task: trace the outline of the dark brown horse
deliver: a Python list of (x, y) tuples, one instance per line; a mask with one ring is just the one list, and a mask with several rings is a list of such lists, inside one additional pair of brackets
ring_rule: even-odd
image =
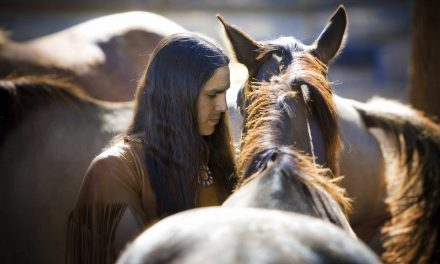
[[(305, 107), (300, 86), (293, 82), (289, 75), (284, 75), (268, 84), (256, 85), (252, 87), (245, 126), (246, 130), (238, 163), (238, 171), (241, 181), (240, 186), (221, 208), (198, 209), (177, 214), (158, 223), (139, 236), (121, 257), (118, 263), (200, 263), (208, 258), (210, 263), (380, 263), (379, 259), (361, 242), (354, 235), (343, 212), (348, 210), (349, 202), (344, 195), (344, 191), (334, 183), (329, 169), (324, 169), (314, 163), (312, 159), (290, 147), (293, 137), (288, 131), (292, 131), (292, 116), (298, 107)], [(302, 120), (308, 119), (297, 113), (296, 117)], [(309, 89), (302, 86), (303, 91)]]
[[(357, 234), (371, 245), (375, 243), (374, 237), (380, 237), (380, 231), (386, 221), (392, 219), (390, 226), (386, 229), (385, 260), (393, 263), (399, 259), (405, 263), (410, 263), (420, 261), (435, 262), (440, 259), (439, 227), (440, 211), (440, 161), (440, 126), (427, 119), (420, 113), (406, 106), (388, 101), (375, 101), (365, 104), (333, 95), (330, 88), (329, 93), (333, 99), (337, 112), (338, 122), (331, 128), (321, 121), (319, 129), (299, 123), (304, 131), (310, 131), (314, 146), (302, 150), (315, 156), (318, 162), (331, 168), (335, 174), (339, 172), (346, 177), (341, 182), (353, 199), (354, 212), (350, 217), (350, 222)], [(291, 73), (296, 81), (311, 88), (327, 78), (327, 69), (330, 62), (340, 50), (346, 37), (347, 16), (344, 7), (339, 7), (319, 36), (312, 45), (306, 45), (291, 37), (285, 37), (270, 41), (257, 42), (236, 27), (222, 21), (233, 51), (238, 61), (244, 64), (249, 72), (249, 77), (237, 100), (243, 108), (247, 107), (253, 81), (266, 81), (279, 74)], [(313, 90), (305, 93), (312, 103), (309, 109), (312, 116), (321, 117), (323, 100), (316, 96)], [(331, 146), (338, 145), (338, 141), (332, 141), (330, 136), (339, 125), (341, 132), (341, 139), (345, 146), (340, 159), (332, 155)], [(381, 142), (398, 150), (391, 157), (387, 151), (382, 152), (377, 139), (370, 129), (379, 127), (387, 137)], [(391, 161), (397, 161), (400, 169), (392, 171), (384, 168), (385, 163), (384, 155)], [(323, 67), (309, 67), (315, 64)], [(326, 115), (331, 116), (336, 113), (330, 112)], [(320, 120), (331, 120), (326, 117)]]
[(0, 244), (0, 259), (5, 263), (63, 263), (65, 259), (65, 245), (68, 215), (73, 207), (83, 176), (93, 157), (99, 154), (112, 137), (125, 129), (131, 119), (132, 103), (111, 103), (98, 101), (85, 96), (81, 89), (57, 80), (39, 77), (22, 77), (17, 79), (0, 80), (0, 198), (1, 202), (0, 231), (2, 238)]
[(138, 80), (145, 68), (150, 54), (161, 39), (171, 34), (186, 31), (181, 26), (166, 18), (156, 14), (147, 12), (127, 12), (100, 17), (77, 25), (59, 32), (24, 42), (16, 42), (1, 38), (0, 43), (0, 79), (10, 75), (17, 76), (41, 74), (55, 74), (61, 77), (67, 77), (73, 83), (81, 87), (89, 95), (97, 99), (113, 101), (128, 101), (133, 99)]

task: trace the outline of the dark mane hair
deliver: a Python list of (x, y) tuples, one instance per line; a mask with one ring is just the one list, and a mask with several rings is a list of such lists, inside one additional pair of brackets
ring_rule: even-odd
[(0, 144), (3, 142), (9, 132), (25, 119), (29, 114), (35, 112), (38, 108), (47, 107), (53, 104), (61, 104), (66, 107), (77, 105), (79, 103), (94, 104), (98, 103), (89, 97), (79, 88), (63, 79), (56, 78), (51, 76), (26, 76), (22, 77), (11, 78), (0, 80)]
[(173, 35), (161, 41), (156, 48), (153, 54), (136, 95), (134, 117), (126, 134), (141, 133), (145, 135), (144, 142), (146, 158), (146, 167), (156, 196), (158, 215), (163, 216), (195, 207), (195, 199), (198, 188), (197, 179), (202, 165), (208, 165), (214, 176), (215, 180), (228, 182), (231, 191), (233, 183), (230, 175), (234, 172), (234, 162), (230, 136), (226, 121), (227, 117), (223, 114), (213, 134), (204, 137), (199, 134), (197, 123), (197, 100), (200, 90), (218, 68), (228, 65), (229, 59), (220, 48), (198, 35), (189, 33), (182, 33)]
[[(291, 64), (284, 74), (274, 78), (272, 83), (252, 83), (251, 91), (248, 96), (251, 102), (247, 109), (248, 117), (247, 129), (257, 129), (257, 133), (254, 133), (245, 138), (244, 141), (253, 142), (253, 147), (242, 151), (240, 156), (240, 160), (247, 160), (254, 153), (258, 153), (265, 146), (264, 142), (265, 138), (259, 137), (258, 133), (267, 134), (272, 133), (274, 137), (281, 137), (279, 133), (274, 132), (272, 127), (262, 125), (262, 120), (268, 120), (267, 124), (271, 123), (281, 125), (279, 119), (270, 106), (276, 105), (278, 100), (283, 93), (286, 98), (295, 96), (297, 92), (293, 92), (291, 86), (303, 83), (308, 84), (310, 91), (310, 95), (305, 97), (306, 103), (312, 113), (318, 120), (323, 137), (326, 151), (327, 165), (335, 175), (339, 175), (339, 168), (338, 161), (342, 148), (342, 144), (336, 108), (333, 97), (330, 85), (326, 77), (327, 67), (312, 55), (304, 52), (299, 52), (295, 54)], [(276, 85), (276, 89), (271, 87)]]
[[(291, 164), (283, 162), (276, 165), (278, 170), (284, 170), (290, 175), (300, 175), (299, 180), (311, 193), (315, 193), (319, 189), (330, 195), (345, 212), (349, 212), (350, 200), (344, 195), (345, 191), (334, 183), (340, 178), (330, 181), (332, 174), (329, 170), (314, 167), (312, 160), (297, 151), (287, 150), (281, 146), (282, 133), (285, 126), (281, 117), (283, 111), (288, 113), (294, 111), (285, 101), (298, 95), (291, 89), (292, 79), (292, 74), (288, 72), (273, 79), (270, 83), (263, 83), (253, 84), (253, 89), (249, 96), (250, 104), (247, 108), (247, 120), (245, 124), (247, 131), (242, 143), (242, 147), (237, 165), (239, 180), (239, 185), (245, 184), (247, 178), (266, 165), (268, 159), (264, 157), (273, 149), (282, 149), (284, 153), (288, 153)], [(333, 150), (331, 162), (335, 163), (334, 157), (335, 153), (339, 153), (339, 136), (337, 128), (328, 128), (334, 121), (337, 125), (334, 106), (329, 89), (324, 77), (315, 71), (310, 71), (304, 68), (311, 62), (315, 63), (309, 55), (304, 54), (293, 68), (294, 81), (307, 81), (312, 87), (312, 95), (311, 100), (325, 100), (326, 103), (322, 109), (318, 109), (321, 118), (331, 118), (328, 122), (320, 121), (324, 129), (336, 129), (336, 131), (328, 133), (327, 137), (331, 138), (333, 142), (328, 149)], [(325, 108), (329, 113), (325, 114)]]

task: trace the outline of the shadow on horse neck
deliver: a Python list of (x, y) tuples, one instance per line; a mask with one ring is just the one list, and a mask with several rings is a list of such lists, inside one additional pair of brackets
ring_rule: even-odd
[(297, 83), (298, 79), (294, 78), (289, 73), (272, 79), (271, 83), (260, 83), (251, 85), (252, 92), (247, 95), (246, 118), (240, 155), (238, 161), (238, 172), (240, 179), (240, 187), (224, 204), (228, 206), (247, 206), (282, 210), (300, 213), (317, 217), (335, 224), (352, 233), (344, 214), (350, 207), (350, 202), (344, 195), (344, 191), (335, 184), (338, 179), (332, 179), (332, 172), (328, 169), (324, 169), (315, 163), (313, 159), (291, 147), (294, 146), (313, 154), (310, 131), (302, 129), (305, 125), (298, 121), (306, 122), (310, 112), (306, 103), (309, 90), (307, 85)]

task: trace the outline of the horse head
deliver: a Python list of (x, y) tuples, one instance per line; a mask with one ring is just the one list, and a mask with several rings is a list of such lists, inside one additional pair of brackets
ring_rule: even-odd
[[(289, 85), (292, 92), (300, 94), (295, 100), (289, 102), (294, 113), (288, 121), (297, 128), (291, 139), (292, 143), (302, 150), (316, 158), (318, 163), (328, 166), (336, 176), (339, 172), (337, 160), (342, 146), (339, 134), (339, 127), (336, 112), (336, 107), (333, 101), (331, 87), (326, 77), (329, 64), (344, 44), (346, 35), (347, 19), (344, 7), (340, 6), (330, 19), (323, 31), (311, 45), (306, 45), (292, 37), (283, 37), (268, 41), (256, 41), (235, 26), (227, 23), (224, 18), (218, 16), (224, 28), (233, 53), (239, 62), (247, 67), (249, 74), (248, 79), (239, 92), (237, 98), (237, 103), (243, 116), (245, 124), (249, 113), (248, 107), (251, 103), (252, 97), (260, 82), (268, 82), (282, 75), (289, 75)], [(299, 143), (308, 141), (304, 137), (311, 138), (313, 143), (310, 147)], [(247, 133), (247, 127), (243, 126), (242, 137)], [(306, 129), (307, 133), (299, 132)]]
[[(260, 82), (251, 86), (246, 98), (247, 105), (245, 109), (246, 114), (243, 137), (241, 144), (241, 148), (237, 162), (237, 169), (240, 180), (240, 185), (237, 191), (225, 202), (226, 206), (254, 207), (289, 211), (309, 215), (326, 220), (343, 228), (351, 233), (351, 229), (348, 224), (343, 211), (348, 209), (349, 203), (344, 195), (344, 191), (333, 183), (331, 170), (323, 169), (315, 163), (314, 159), (305, 154), (314, 152), (309, 130), (305, 129), (311, 112), (308, 98), (312, 92), (303, 81), (299, 81), (296, 74), (291, 73), (291, 69), (287, 69), (285, 73), (275, 76), (268, 82)], [(314, 85), (312, 87), (319, 86), (310, 81)]]

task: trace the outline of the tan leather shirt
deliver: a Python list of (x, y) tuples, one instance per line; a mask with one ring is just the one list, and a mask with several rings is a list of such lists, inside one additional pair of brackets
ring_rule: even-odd
[[(68, 258), (73, 258), (72, 262), (85, 260), (81, 255), (81, 248), (93, 247), (88, 244), (96, 245), (97, 241), (87, 241), (91, 233), (93, 237), (114, 237), (118, 224), (127, 208), (131, 209), (138, 225), (142, 227), (146, 227), (159, 220), (156, 213), (156, 201), (144, 163), (144, 151), (141, 143), (128, 141), (121, 141), (104, 151), (93, 160), (83, 180), (76, 206), (69, 219)], [(219, 205), (226, 199), (227, 194), (225, 182), (215, 178), (211, 186), (201, 188), (196, 203), (197, 207)], [(99, 241), (100, 247), (106, 247), (110, 241)], [(99, 261), (93, 256), (94, 261)], [(96, 235), (96, 229), (100, 231)], [(113, 255), (107, 258), (114, 258)]]

